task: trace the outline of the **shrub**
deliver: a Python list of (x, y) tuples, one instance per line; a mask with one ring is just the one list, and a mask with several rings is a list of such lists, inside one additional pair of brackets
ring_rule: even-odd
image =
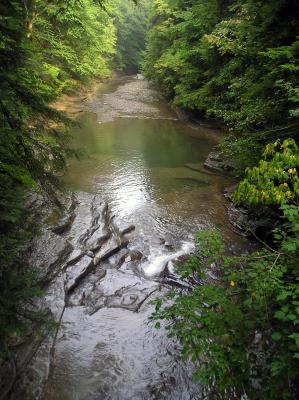
[(299, 178), (298, 174), (299, 160), (299, 150), (294, 140), (289, 138), (282, 142), (278, 140), (267, 145), (263, 154), (263, 158), (259, 162), (258, 166), (251, 168), (247, 168), (245, 178), (239, 185), (234, 197), (237, 204), (244, 204), (247, 206), (257, 205), (278, 206), (284, 204), (299, 204)]
[[(190, 291), (170, 291), (168, 297), (172, 301), (163, 305), (162, 299), (156, 300), (156, 310), (152, 316), (153, 320), (165, 320), (169, 335), (177, 337), (182, 345), (182, 354), (186, 357), (190, 357), (196, 366), (195, 379), (200, 382), (217, 391), (216, 399), (239, 399), (242, 395), (252, 399), (290, 399), (295, 390), (294, 386), (299, 370), (299, 286), (299, 207), (283, 205), (282, 210), (285, 220), (283, 227), (274, 232), (277, 243), (277, 250), (266, 247), (250, 255), (234, 256), (226, 256), (219, 232), (200, 232), (196, 235), (197, 251), (179, 271), (184, 277), (195, 273), (202, 283)], [(217, 263), (223, 275), (217, 284), (209, 282), (207, 270), (212, 263)]]

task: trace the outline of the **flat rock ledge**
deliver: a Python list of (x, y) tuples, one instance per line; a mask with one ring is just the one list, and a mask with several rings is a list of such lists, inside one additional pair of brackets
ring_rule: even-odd
[[(102, 280), (106, 275), (106, 269), (114, 265), (116, 272), (120, 266), (119, 259), (128, 254), (126, 248), (129, 243), (128, 235), (136, 229), (134, 225), (125, 226), (119, 229), (110, 213), (107, 203), (102, 201), (97, 195), (79, 194), (79, 200), (72, 195), (60, 220), (55, 222), (55, 227), (50, 223), (44, 226), (40, 233), (32, 242), (25, 255), (27, 261), (38, 273), (40, 281), (44, 289), (44, 295), (35, 302), (34, 306), (36, 310), (46, 311), (57, 327), (49, 331), (44, 329), (33, 331), (31, 336), (24, 339), (21, 344), (12, 349), (11, 359), (5, 361), (0, 359), (0, 399), (19, 400), (40, 400), (42, 396), (42, 389), (50, 370), (50, 364), (58, 330), (66, 308), (72, 305), (72, 297), (82, 296), (81, 304), (85, 297), (85, 281), (91, 277), (91, 283), (93, 279)], [(107, 306), (114, 307), (119, 306), (136, 311), (141, 301), (149, 296), (149, 289), (141, 286), (142, 295), (140, 302), (132, 291), (124, 291), (123, 295), (118, 294), (114, 297), (108, 296), (105, 302)], [(82, 224), (82, 211), (90, 213), (90, 218), (85, 220), (86, 226)], [(122, 280), (125, 273), (118, 272)]]
[(228, 199), (229, 203), (227, 205), (227, 212), (228, 218), (230, 223), (236, 231), (238, 233), (244, 236), (248, 237), (252, 236), (256, 238), (257, 237), (264, 239), (266, 233), (272, 231), (278, 218), (278, 217), (274, 212), (272, 216), (268, 211), (268, 215), (263, 208), (255, 208), (254, 212), (247, 209), (245, 207), (239, 206), (233, 203), (233, 195), (237, 188), (238, 184), (235, 184), (225, 189), (224, 196)]
[(219, 152), (211, 152), (204, 163), (204, 167), (208, 170), (214, 172), (216, 172), (227, 175), (231, 175), (232, 172), (234, 168), (233, 162), (230, 160), (225, 159), (221, 153)]

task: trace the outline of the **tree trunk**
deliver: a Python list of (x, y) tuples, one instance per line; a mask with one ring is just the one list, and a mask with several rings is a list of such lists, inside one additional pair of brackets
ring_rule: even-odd
[(26, 21), (25, 25), (26, 33), (27, 38), (29, 39), (32, 37), (33, 25), (35, 19), (37, 14), (37, 1), (35, 0), (30, 0), (28, 1), (24, 0), (25, 7), (26, 13)]

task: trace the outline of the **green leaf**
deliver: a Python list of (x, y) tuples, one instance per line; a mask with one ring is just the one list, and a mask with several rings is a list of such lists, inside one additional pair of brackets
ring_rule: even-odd
[(280, 332), (274, 332), (271, 336), (271, 337), (274, 341), (278, 341), (281, 340), (282, 336)]

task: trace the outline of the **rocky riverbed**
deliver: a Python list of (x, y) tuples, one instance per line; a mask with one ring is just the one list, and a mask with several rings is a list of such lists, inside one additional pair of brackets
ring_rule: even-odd
[[(179, 361), (177, 343), (164, 343), (165, 337), (159, 331), (155, 331), (147, 319), (151, 311), (150, 301), (164, 292), (167, 286), (189, 287), (191, 283), (182, 280), (172, 272), (169, 264), (186, 252), (177, 250), (169, 243), (160, 241), (165, 254), (156, 261), (156, 270), (145, 273), (143, 268), (150, 262), (129, 238), (136, 228), (132, 225), (126, 226), (119, 223), (105, 202), (98, 196), (78, 192), (70, 209), (75, 215), (67, 226), (64, 222), (65, 218), (54, 226), (47, 226), (36, 240), (32, 243), (29, 262), (41, 271), (41, 278), (45, 284), (45, 293), (40, 305), (41, 309), (48, 310), (57, 325), (50, 335), (44, 332), (29, 343), (23, 343), (16, 353), (16, 369), (19, 375), (10, 397), (12, 399), (91, 398), (95, 399), (108, 398), (118, 399), (125, 398), (162, 398), (162, 394), (177, 393), (180, 397), (185, 392), (184, 379), (189, 380), (185, 362)], [(66, 379), (70, 386), (66, 390), (55, 370), (59, 363), (64, 363), (64, 351), (68, 354), (68, 368), (81, 369), (81, 362), (86, 363), (86, 367), (80, 374), (80, 387), (77, 386), (77, 374), (71, 375)], [(162, 386), (150, 386), (146, 375), (154, 372), (155, 377), (161, 375), (158, 380)], [(201, 389), (190, 382), (187, 398), (193, 394), (200, 395)], [(121, 360), (122, 347), (128, 347), (126, 355), (132, 355), (131, 359)], [(128, 385), (127, 379), (134, 381), (139, 378), (139, 387)], [(105, 317), (114, 323), (107, 332), (105, 325)], [(85, 359), (71, 360), (77, 356), (76, 351), (83, 353)], [(127, 388), (120, 393), (115, 380)], [(83, 387), (82, 373), (88, 379)], [(88, 380), (93, 380), (92, 386), (88, 388)], [(115, 351), (108, 350), (109, 345), (113, 345)], [(156, 341), (160, 341), (163, 347), (156, 346)], [(102, 381), (98, 377), (102, 375), (106, 378)], [(102, 352), (106, 349), (107, 353), (104, 358)], [(164, 362), (158, 362), (161, 356)], [(136, 349), (139, 354), (136, 360)]]
[(10, 377), (4, 386), (9, 389), (14, 382), (9, 400), (150, 400), (199, 400), (203, 399), (203, 388), (192, 381), (193, 364), (181, 359), (178, 342), (168, 338), (163, 326), (157, 331), (149, 319), (153, 309), (152, 300), (165, 294), (171, 286), (187, 290), (194, 282), (180, 279), (175, 270), (176, 262), (194, 249), (193, 233), (200, 229), (219, 229), (233, 252), (248, 244), (230, 228), (226, 211), (226, 201), (222, 194), (225, 187), (232, 183), (231, 179), (205, 169), (204, 163), (216, 142), (217, 131), (210, 135), (211, 128), (197, 127), (179, 120), (176, 115), (142, 77), (119, 77), (105, 84), (84, 102), (75, 102), (74, 109), (82, 111), (78, 119), (79, 125), (74, 132), (74, 145), (83, 149), (84, 157), (81, 161), (70, 161), (68, 174), (65, 178), (66, 185), (73, 195), (68, 196), (64, 215), (58, 218), (56, 211), (45, 218), (41, 234), (31, 245), (29, 263), (39, 271), (45, 294), (34, 307), (45, 310), (55, 323), (39, 332), (33, 332), (27, 341), (17, 344), (13, 365), (8, 366)]

